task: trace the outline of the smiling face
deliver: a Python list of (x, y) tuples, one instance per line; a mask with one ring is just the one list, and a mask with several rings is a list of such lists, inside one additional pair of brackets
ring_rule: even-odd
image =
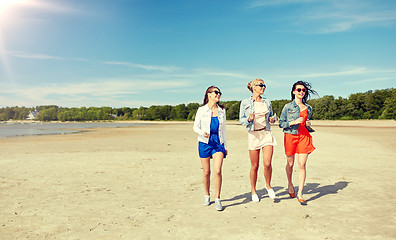
[(259, 95), (262, 95), (264, 92), (266, 88), (266, 85), (265, 85), (263, 80), (261, 79), (256, 79), (253, 83), (253, 88), (252, 86), (253, 92), (254, 93), (255, 93)]
[(304, 98), (302, 97), (304, 97), (307, 90), (304, 85), (296, 85), (295, 89), (294, 89), (293, 93), (295, 96), (295, 98), (302, 99)]
[(213, 88), (209, 91), (211, 92), (208, 92), (208, 96), (209, 100), (212, 100), (216, 102), (216, 103), (220, 101), (221, 93), (219, 89), (217, 88)]

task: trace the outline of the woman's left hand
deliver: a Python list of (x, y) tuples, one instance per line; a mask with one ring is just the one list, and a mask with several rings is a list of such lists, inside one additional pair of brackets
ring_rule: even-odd
[(274, 123), (275, 121), (275, 117), (271, 117), (269, 118), (270, 122), (270, 123)]
[(311, 124), (310, 120), (307, 119), (306, 122), (306, 126), (311, 126)]

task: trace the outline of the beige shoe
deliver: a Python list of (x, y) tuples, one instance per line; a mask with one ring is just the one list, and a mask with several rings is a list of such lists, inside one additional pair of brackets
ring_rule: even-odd
[(251, 197), (253, 202), (259, 202), (260, 200), (257, 194), (252, 194)]
[(215, 201), (215, 207), (217, 211), (222, 211), (223, 209), (221, 202), (222, 201), (218, 198), (216, 198)]
[(204, 205), (205, 206), (209, 206), (210, 204), (210, 196), (205, 195), (204, 198), (203, 206)]

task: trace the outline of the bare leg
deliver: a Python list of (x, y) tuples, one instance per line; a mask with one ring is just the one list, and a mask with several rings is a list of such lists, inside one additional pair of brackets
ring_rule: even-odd
[(306, 163), (308, 158), (308, 154), (298, 154), (299, 170), (299, 189), (297, 194), (298, 198), (302, 198), (302, 193), (306, 177)]
[(208, 197), (210, 195), (209, 191), (210, 187), (210, 157), (206, 158), (201, 158), (201, 162), (203, 170), (203, 180), (205, 193)]
[(269, 146), (271, 145), (264, 147), (262, 152), (263, 152), (264, 173), (266, 184), (267, 189), (271, 189), (272, 168), (272, 163), (271, 165), (273, 153), (273, 146)]
[(249, 153), (251, 162), (250, 177), (251, 187), (251, 191), (252, 195), (256, 194), (256, 190), (257, 174), (258, 169), (259, 165), (259, 156), (260, 150), (249, 150)]
[(222, 170), (223, 158), (224, 156), (222, 152), (216, 152), (213, 156), (214, 173), (215, 187), (216, 198), (220, 198), (220, 195), (222, 183)]
[(294, 155), (290, 156), (287, 156), (286, 172), (288, 181), (288, 192), (290, 193), (294, 193), (294, 189), (292, 181), (292, 175), (293, 171), (294, 161), (295, 160)]

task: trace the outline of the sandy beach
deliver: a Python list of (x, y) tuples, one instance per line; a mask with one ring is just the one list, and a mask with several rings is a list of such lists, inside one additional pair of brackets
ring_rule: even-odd
[[(393, 163), (396, 163), (396, 121), (313, 121), (315, 151), (310, 155), (307, 165), (307, 179), (303, 194), (308, 201), (308, 206), (302, 206), (288, 195), (285, 168), (286, 161), (283, 149), (283, 132), (275, 125), (273, 131), (278, 143), (274, 153), (272, 185), (278, 198), (275, 202), (269, 198), (264, 187), (263, 166), (259, 168), (258, 192), (262, 200), (258, 203), (251, 202), (249, 176), (250, 165), (247, 147), (247, 131), (234, 121), (227, 122), (227, 135), (229, 155), (224, 161), (223, 172), (222, 202), (225, 209), (221, 212), (216, 211), (213, 204), (207, 207), (202, 204), (203, 197), (202, 172), (197, 150), (197, 136), (192, 129), (192, 122), (153, 122), (153, 125), (96, 129), (90, 129), (85, 132), (73, 134), (0, 138), (0, 239), (192, 239), (396, 239), (396, 183)], [(294, 185), (298, 186), (297, 164), (293, 172)]]

